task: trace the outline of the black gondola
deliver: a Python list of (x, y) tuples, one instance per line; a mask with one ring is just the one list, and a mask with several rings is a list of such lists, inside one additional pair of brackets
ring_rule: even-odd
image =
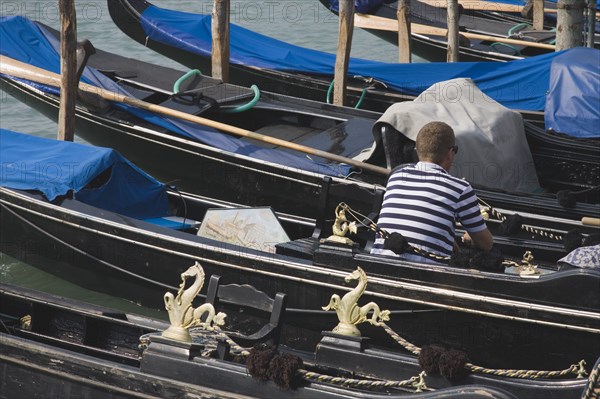
[[(317, 220), (312, 237), (295, 239), (299, 233), (287, 230), (290, 241), (283, 235), (267, 236), (267, 232), (282, 230), (274, 222), (270, 224), (244, 213), (218, 214), (207, 220), (207, 203), (175, 194), (167, 197), (163, 185), (138, 173), (112, 151), (3, 132), (6, 160), (31, 150), (36, 143), (44, 149), (45, 161), (11, 162), (12, 168), (4, 176), (3, 186), (14, 186), (13, 180), (23, 176), (28, 184), (16, 183), (22, 190), (0, 187), (2, 252), (82, 286), (155, 307), (162, 291), (177, 287), (176, 275), (185, 271), (193, 260), (201, 262), (208, 274), (220, 274), (227, 282), (244, 281), (271, 295), (280, 290), (289, 294), (289, 307), (296, 309), (298, 326), (308, 332), (323, 329), (323, 323), (331, 323), (331, 314), (316, 310), (327, 303), (332, 287), (344, 292), (343, 277), (360, 265), (371, 277), (365, 298), (397, 313), (393, 326), (418, 345), (434, 342), (468, 348), (470, 358), (481, 363), (493, 358), (496, 366), (511, 367), (516, 363), (535, 368), (560, 367), (566, 356), (593, 362), (600, 352), (600, 299), (599, 295), (600, 271), (592, 268), (561, 270), (555, 262), (565, 254), (565, 248), (553, 237), (564, 233), (551, 228), (531, 228), (542, 223), (567, 229), (576, 228), (586, 235), (596, 230), (577, 223), (530, 215), (524, 221), (530, 228), (514, 237), (497, 237), (496, 242), (514, 263), (506, 264), (497, 272), (458, 267), (425, 265), (390, 257), (369, 255), (368, 248), (373, 236), (364, 232), (351, 246), (320, 241), (331, 234), (331, 220), (338, 200), (323, 198), (322, 219)], [(339, 184), (322, 191), (337, 195), (365, 215), (371, 210), (354, 204), (370, 197), (377, 209), (377, 195)], [(68, 164), (70, 186), (42, 177), (60, 162)], [(527, 271), (532, 260), (518, 260), (525, 250), (530, 250), (539, 269)], [(533, 241), (527, 238), (536, 229), (545, 231), (545, 238)], [(389, 338), (375, 330), (371, 335), (385, 344)], [(232, 219), (247, 220), (233, 229), (226, 228)], [(92, 162), (90, 152), (113, 162)], [(561, 342), (561, 350), (548, 350)], [(46, 156), (56, 148), (55, 158)], [(88, 162), (76, 163), (83, 156)]]
[[(126, 34), (139, 43), (160, 53), (190, 68), (198, 68), (209, 75), (211, 70), (210, 47), (201, 45), (208, 40), (200, 35), (194, 43), (185, 44), (186, 38), (178, 38), (185, 46), (178, 46), (165, 40), (172, 34), (169, 30), (177, 26), (152, 26), (151, 31), (161, 35), (150, 37), (144, 27), (143, 14), (151, 9), (158, 13), (171, 11), (161, 9), (144, 0), (109, 0), (108, 5), (109, 11), (116, 25)], [(233, 55), (230, 67), (230, 82), (244, 86), (256, 84), (273, 92), (320, 101), (326, 101), (333, 77), (333, 61), (329, 74), (322, 71), (318, 73), (302, 72), (287, 69), (267, 67), (248, 57), (238, 62)], [(353, 73), (349, 77), (347, 103), (355, 106), (380, 112), (385, 111), (391, 104), (412, 99), (417, 94), (411, 84), (405, 83), (400, 87), (395, 86), (375, 75), (373, 71), (365, 71), (361, 73)], [(525, 119), (543, 124), (543, 114), (541, 109), (521, 110)], [(205, 16), (189, 14), (189, 21)], [(467, 70), (460, 77), (470, 76)], [(396, 71), (398, 75), (403, 75), (403, 71)], [(295, 49), (285, 49), (293, 53)], [(176, 32), (175, 37), (181, 36)], [(264, 40), (272, 40), (265, 37)], [(443, 72), (438, 73), (441, 77)]]
[[(499, 43), (492, 40), (471, 39), (463, 38), (459, 51), (460, 61), (507, 61), (546, 53), (552, 50), (538, 48), (530, 46), (500, 43), (502, 38), (513, 38), (534, 43), (550, 43), (555, 37), (555, 33), (549, 30), (534, 31), (525, 24), (493, 19), (478, 13), (469, 12), (463, 8), (463, 12), (459, 21), (459, 31), (473, 33), (499, 38)], [(418, 32), (411, 35), (413, 53), (430, 61), (445, 62), (447, 55), (447, 37)], [(432, 5), (418, 0), (411, 4), (411, 22), (429, 27), (446, 28), (448, 18), (446, 8)], [(368, 7), (368, 1), (364, 6), (364, 14), (388, 20), (397, 20), (398, 1), (371, 1), (372, 5)], [(361, 26), (366, 30), (387, 41), (394, 44), (398, 43), (397, 31), (393, 32), (379, 29), (370, 29), (366, 26)], [(333, 0), (319, 0), (322, 4), (333, 12), (337, 12), (338, 1)]]
[[(93, 143), (117, 149), (138, 164), (164, 181), (174, 181), (183, 190), (223, 200), (253, 206), (273, 206), (276, 211), (316, 219), (315, 208), (323, 175), (331, 174), (336, 182), (355, 180), (364, 187), (372, 190), (384, 184), (386, 178), (367, 169), (353, 169), (316, 157), (309, 159), (244, 139), (240, 140), (212, 131), (201, 130), (205, 139), (228, 140), (220, 149), (181, 132), (180, 126), (171, 121), (158, 123), (153, 119), (143, 119), (139, 112), (83, 97), (76, 111), (76, 129), (81, 137)], [(371, 135), (372, 124), (380, 114), (338, 107), (267, 93), (248, 111), (233, 114), (227, 112), (245, 104), (255, 95), (251, 90), (225, 84), (204, 76), (197, 77), (182, 86), (188, 91), (182, 96), (174, 95), (171, 87), (181, 76), (181, 72), (99, 51), (90, 57), (89, 64), (101, 78), (108, 81), (117, 90), (124, 90), (145, 101), (266, 134), (273, 135), (350, 158), (357, 156), (374, 166), (394, 166), (396, 162), (412, 161), (409, 157), (394, 161), (386, 157), (384, 146)], [(542, 209), (546, 215), (576, 219), (599, 216), (600, 212), (594, 187), (598, 186), (597, 168), (599, 155), (596, 147), (574, 138), (571, 148), (563, 148), (564, 140), (542, 133), (529, 125), (528, 136), (543, 186), (552, 191), (567, 189), (575, 192), (584, 191), (579, 199), (583, 201), (587, 198), (592, 204), (581, 202), (568, 209), (558, 204), (555, 194), (525, 195), (477, 188), (478, 196), (495, 207), (535, 213)], [(1, 77), (5, 90), (53, 119), (57, 119), (59, 99), (54, 91), (6, 76)], [(388, 152), (411, 154), (412, 143), (407, 141), (403, 151), (390, 148)], [(276, 153), (279, 158), (259, 159), (256, 154), (263, 152)], [(348, 170), (340, 177), (340, 168)]]
[[(219, 398), (238, 397), (345, 398), (425, 398), (495, 399), (560, 397), (566, 399), (584, 397), (597, 388), (597, 364), (587, 379), (577, 373), (591, 369), (582, 364), (569, 367), (567, 372), (555, 378), (536, 371), (536, 378), (516, 376), (526, 372), (495, 370), (463, 375), (451, 382), (431, 371), (425, 376), (415, 356), (376, 347), (367, 338), (349, 337), (334, 333), (325, 333), (315, 351), (296, 351), (281, 345), (271, 359), (287, 359), (291, 367), (279, 361), (281, 372), (267, 372), (270, 363), (258, 360), (260, 348), (246, 350), (235, 342), (240, 333), (217, 332), (196, 328), (192, 330), (191, 340), (173, 339), (166, 332), (175, 324), (75, 301), (9, 285), (0, 285), (0, 349), (0, 367), (5, 377), (0, 391), (5, 396), (45, 397), (49, 394), (58, 396), (113, 397), (141, 397), (180, 398), (186, 396)], [(214, 275), (207, 290), (237, 292), (262, 294), (249, 286), (222, 285)], [(208, 301), (204, 306), (211, 304), (219, 311), (223, 308), (213, 301)]]

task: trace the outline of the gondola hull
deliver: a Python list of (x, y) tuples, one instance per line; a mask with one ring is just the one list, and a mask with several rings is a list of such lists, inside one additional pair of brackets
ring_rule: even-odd
[[(253, 250), (159, 227), (67, 200), (60, 207), (11, 190), (1, 189), (2, 252), (85, 287), (124, 297), (135, 302), (158, 308), (162, 306), (160, 293), (169, 287), (176, 289), (178, 275), (186, 270), (193, 261), (201, 262), (208, 275), (219, 274), (227, 281), (244, 281), (271, 295), (280, 291), (289, 294), (289, 307), (299, 312), (289, 323), (302, 331), (305, 337), (315, 336), (327, 323), (331, 328), (336, 324), (335, 315), (319, 310), (334, 292), (345, 293), (344, 278), (354, 267), (362, 266), (372, 274), (364, 301), (373, 301), (397, 314), (390, 324), (408, 339), (418, 345), (435, 342), (468, 349), (473, 361), (488, 362), (491, 358), (498, 367), (510, 367), (519, 364), (525, 367), (563, 367), (567, 357), (572, 362), (584, 358), (592, 362), (599, 352), (600, 317), (598, 299), (599, 271), (571, 270), (532, 280), (509, 275), (500, 275), (446, 267), (430, 267), (387, 259), (383, 262), (372, 256), (321, 248), (317, 251), (328, 263)], [(370, 327), (364, 331), (386, 346), (394, 344), (381, 329)], [(562, 349), (552, 349), (559, 341)]]
[[(423, 378), (427, 386), (420, 385), (421, 391), (407, 383), (404, 388), (394, 388), (390, 383), (409, 379), (419, 374), (420, 368), (414, 357), (394, 351), (386, 351), (367, 344), (368, 339), (357, 340), (325, 332), (316, 351), (292, 351), (285, 347), (278, 348), (289, 356), (302, 358), (306, 368), (321, 375), (317, 378), (300, 380), (293, 389), (283, 390), (272, 382), (254, 381), (244, 365), (219, 356), (209, 356), (195, 352), (216, 338), (210, 332), (195, 330), (193, 343), (186, 343), (159, 337), (169, 325), (162, 321), (8, 285), (0, 285), (2, 328), (0, 332), (0, 374), (4, 377), (0, 393), (6, 396), (46, 397), (50, 395), (120, 398), (124, 397), (199, 398), (259, 397), (274, 398), (284, 395), (291, 398), (374, 398), (439, 399), (446, 398), (469, 399), (513, 399), (519, 397), (538, 399), (559, 395), (566, 399), (578, 398), (584, 389), (595, 388), (593, 379), (576, 379), (574, 374), (558, 379), (523, 379), (473, 374), (451, 384), (441, 377), (427, 376)], [(366, 389), (348, 379), (355, 367), (357, 375), (353, 375), (354, 381), (361, 377), (363, 382), (387, 380), (386, 386)], [(357, 352), (348, 346), (360, 342), (364, 350)]]

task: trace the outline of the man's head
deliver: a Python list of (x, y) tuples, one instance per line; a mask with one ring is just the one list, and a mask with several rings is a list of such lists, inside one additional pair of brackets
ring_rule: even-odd
[(425, 124), (420, 130), (417, 136), (416, 143), (416, 150), (420, 161), (434, 163), (440, 165), (446, 169), (450, 167), (458, 149), (455, 145), (455, 137), (453, 129), (447, 124), (443, 122), (436, 121)]

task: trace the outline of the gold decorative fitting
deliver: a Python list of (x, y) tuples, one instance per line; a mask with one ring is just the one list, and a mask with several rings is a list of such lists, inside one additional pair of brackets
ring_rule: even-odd
[(32, 319), (31, 315), (26, 315), (20, 318), (20, 328), (26, 330), (31, 330), (31, 323)]
[(487, 207), (480, 206), (480, 212), (484, 221), (488, 221), (490, 217), (489, 212), (489, 208)]
[[(341, 298), (338, 294), (333, 294), (328, 305), (322, 308), (324, 310), (335, 310), (339, 319), (339, 323), (333, 330), (334, 333), (350, 336), (361, 336), (360, 332), (356, 326), (364, 322), (368, 322), (373, 325), (380, 326), (386, 321), (389, 321), (390, 310), (385, 310), (381, 311), (378, 305), (373, 302), (371, 302), (361, 307), (357, 305), (359, 299), (366, 289), (367, 281), (366, 273), (359, 267), (345, 278), (346, 283), (355, 280), (359, 281), (357, 286)], [(366, 316), (372, 311), (371, 317)]]
[[(197, 261), (196, 263), (180, 275), (182, 280), (176, 297), (168, 291), (164, 296), (165, 309), (168, 313), (171, 326), (161, 334), (164, 337), (185, 342), (193, 342), (188, 330), (188, 328), (198, 326), (210, 330), (214, 329), (217, 326), (223, 325), (226, 316), (223, 312), (216, 313), (212, 304), (206, 303), (195, 309), (191, 306), (193, 301), (203, 287), (205, 276), (203, 269)], [(187, 279), (194, 277), (193, 283), (187, 289), (185, 288)], [(204, 313), (208, 313), (206, 321), (202, 322), (201, 318)]]
[(340, 243), (348, 245), (352, 245), (354, 243), (349, 237), (345, 237), (347, 233), (351, 233), (356, 234), (357, 230), (356, 221), (348, 222), (346, 214), (346, 209), (347, 205), (344, 203), (340, 203), (335, 210), (336, 219), (332, 227), (333, 235), (326, 239), (326, 241)]
[(423, 370), (417, 377), (413, 377), (414, 379), (412, 386), (415, 390), (415, 392), (422, 392), (426, 390), (430, 390), (426, 383), (425, 378), (426, 374)]
[(526, 251), (523, 257), (522, 264), (522, 269), (519, 274), (521, 276), (529, 276), (539, 274), (541, 273), (537, 270), (537, 265), (533, 265), (531, 262), (533, 261), (534, 257), (531, 252), (532, 251)]

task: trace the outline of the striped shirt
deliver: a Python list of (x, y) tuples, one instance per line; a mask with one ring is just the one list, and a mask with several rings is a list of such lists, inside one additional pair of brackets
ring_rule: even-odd
[[(388, 181), (377, 225), (388, 233), (396, 232), (401, 233), (411, 245), (442, 256), (448, 256), (452, 254), (455, 232), (455, 224), (458, 220), (469, 233), (475, 233), (486, 229), (474, 191), (468, 182), (450, 175), (440, 166), (432, 163), (420, 162), (415, 165), (394, 170)], [(392, 252), (383, 248), (384, 238), (377, 237), (371, 252), (373, 254), (396, 255)], [(403, 258), (414, 260), (426, 261), (426, 258), (411, 254), (402, 254)]]

